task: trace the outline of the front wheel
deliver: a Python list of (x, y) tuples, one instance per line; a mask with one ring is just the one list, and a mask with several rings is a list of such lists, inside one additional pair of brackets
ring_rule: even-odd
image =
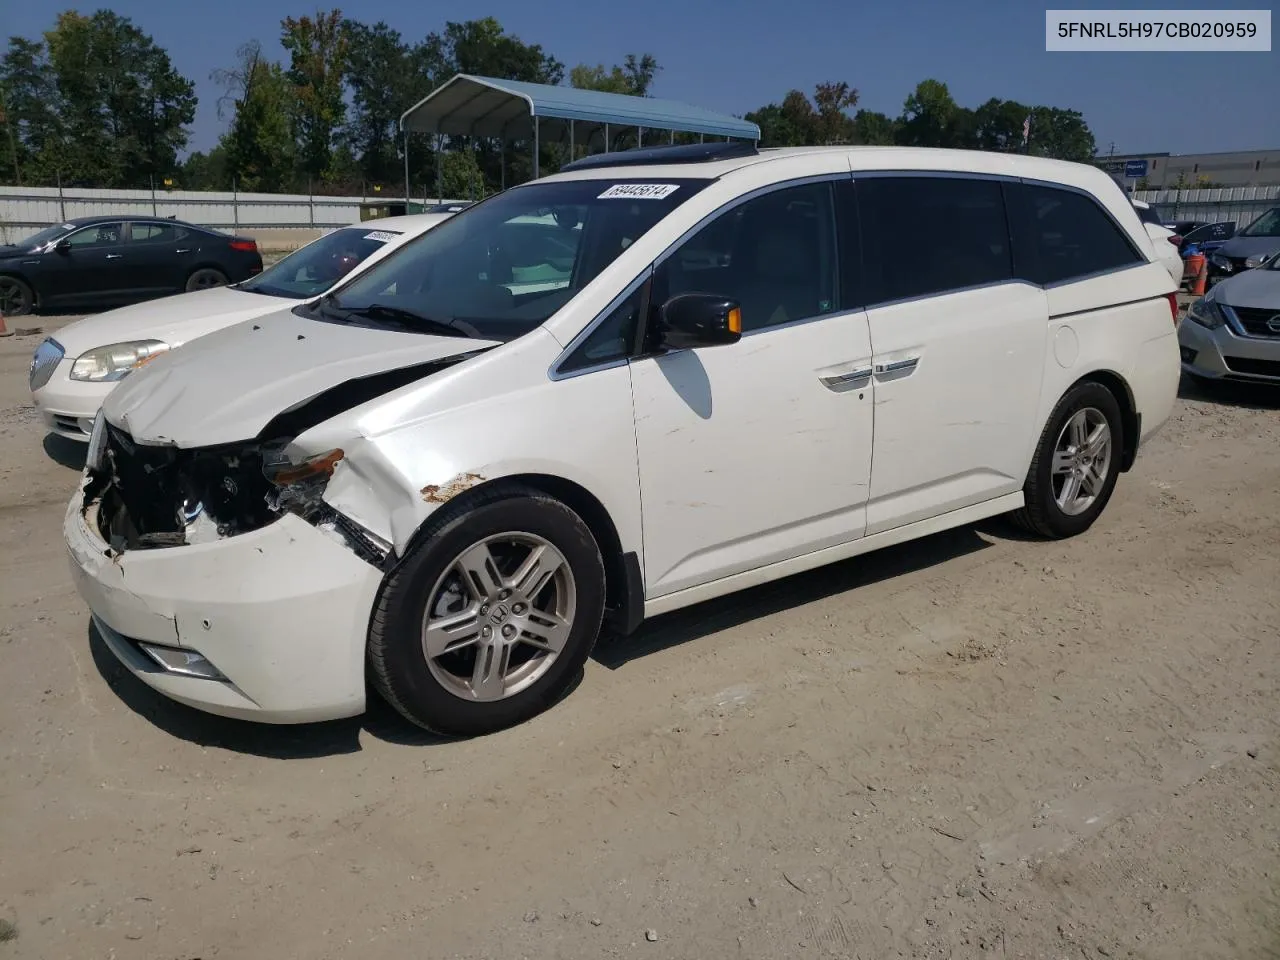
[(228, 278), (219, 270), (212, 268), (202, 268), (194, 271), (187, 280), (186, 287), (187, 292), (222, 286), (228, 284)]
[(1059, 401), (1043, 431), (1024, 486), (1025, 507), (1015, 514), (1015, 519), (1028, 530), (1044, 537), (1059, 539), (1078, 535), (1088, 529), (1102, 512), (1111, 496), (1118, 478), (1123, 440), (1123, 423), (1119, 406), (1113, 394), (1097, 382), (1084, 382), (1075, 386)]
[(589, 528), (568, 505), (523, 486), (496, 484), (492, 490), (482, 491), (463, 509), (443, 508), (385, 585), (371, 622), (368, 649), (369, 672), (377, 691), (407, 719), (437, 733), (462, 736), (485, 734), (521, 722), (552, 706), (576, 680), (599, 634), (604, 608), (605, 586), (603, 560)]
[(31, 287), (17, 277), (0, 276), (0, 315), (7, 316), (22, 316), (31, 312), (34, 306), (34, 296)]

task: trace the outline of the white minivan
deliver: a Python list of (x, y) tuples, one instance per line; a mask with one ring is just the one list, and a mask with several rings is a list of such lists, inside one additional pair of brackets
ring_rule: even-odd
[(367, 681), (411, 721), (445, 734), (479, 734), (521, 721), (548, 707), (573, 684), (603, 627), (625, 633), (656, 614), (1007, 511), (1044, 538), (1070, 537), (1090, 528), (1145, 441), (1170, 417), (1179, 378), (1174, 285), (1128, 199), (1104, 172), (1088, 166), (1003, 154), (899, 148), (760, 149), (740, 144), (707, 144), (594, 157), (476, 204), (315, 302), (215, 333), (149, 364), (113, 392), (94, 428), (85, 475), (64, 519), (74, 576), (105, 644), (142, 680), (172, 698), (218, 714), (283, 723), (341, 717), (365, 710)]
[(199, 290), (118, 308), (73, 322), (41, 342), (33, 353), (28, 376), (33, 403), (51, 433), (87, 443), (96, 414), (103, 401), (122, 379), (160, 354), (210, 332), (281, 310), (292, 303), (314, 300), (351, 273), (365, 269), (400, 245), (450, 217), (449, 213), (426, 213), (384, 218), (335, 229), (295, 251), (257, 275), (241, 283)]

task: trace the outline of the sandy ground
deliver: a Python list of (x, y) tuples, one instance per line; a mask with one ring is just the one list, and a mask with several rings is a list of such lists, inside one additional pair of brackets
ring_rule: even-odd
[(1280, 588), (1280, 395), (1237, 390), (1185, 396), (1091, 533), (1057, 545), (1025, 540), (1003, 521), (957, 530), (657, 620), (632, 640), (601, 646), (572, 697), (523, 728), (471, 742), (433, 742), (379, 707), (364, 719), (302, 728), (263, 728), (204, 716), (160, 699), (120, 670), (94, 635), (69, 579), (58, 523), (76, 480), (76, 448), (45, 441), (24, 390), (31, 337), (0, 340), (0, 797), (0, 942), (0, 959), (410, 958), (791, 957), (1259, 958), (1280, 956)]

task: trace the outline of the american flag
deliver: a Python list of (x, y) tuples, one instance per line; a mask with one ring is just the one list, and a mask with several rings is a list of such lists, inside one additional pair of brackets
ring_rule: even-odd
[(1029, 136), (1031, 121), (1031, 116), (1029, 115), (1025, 118), (1022, 130), (1022, 140), (1024, 145), (1027, 143)]

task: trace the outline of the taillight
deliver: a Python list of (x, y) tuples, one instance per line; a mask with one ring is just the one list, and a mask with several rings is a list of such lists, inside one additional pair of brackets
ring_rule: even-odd
[(229, 245), (231, 249), (239, 251), (252, 252), (256, 252), (258, 248), (255, 240), (232, 239)]
[(1175, 326), (1177, 325), (1179, 316), (1179, 306), (1176, 292), (1170, 292), (1167, 296), (1171, 311), (1172, 319)]

